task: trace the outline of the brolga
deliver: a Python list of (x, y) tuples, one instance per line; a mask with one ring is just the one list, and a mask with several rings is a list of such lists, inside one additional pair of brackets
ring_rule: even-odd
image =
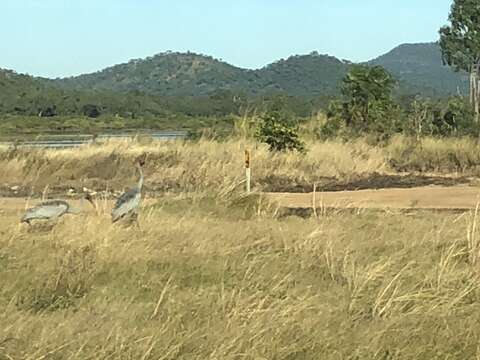
[(145, 159), (139, 159), (136, 163), (136, 167), (139, 172), (139, 180), (136, 186), (123, 193), (117, 200), (111, 212), (112, 224), (118, 221), (121, 219), (129, 217), (133, 217), (138, 227), (139, 226), (138, 219), (138, 211), (141, 201), (141, 193), (144, 181), (143, 171), (142, 168), (145, 163)]
[[(25, 213), (21, 219), (21, 223), (27, 223), (29, 226), (33, 220), (56, 220), (61, 217), (67, 214), (77, 214), (81, 212), (81, 210), (74, 208), (67, 202), (63, 200), (51, 200), (42, 202), (31, 208), (27, 209)], [(90, 195), (86, 193), (85, 198), (87, 200), (94, 206), (94, 204)]]

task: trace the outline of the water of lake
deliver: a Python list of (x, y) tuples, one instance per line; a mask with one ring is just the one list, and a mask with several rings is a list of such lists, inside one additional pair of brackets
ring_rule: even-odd
[(10, 139), (7, 141), (0, 142), (0, 145), (21, 148), (71, 148), (93, 143), (93, 141), (98, 142), (115, 139), (119, 140), (126, 139), (131, 139), (135, 137), (141, 137), (145, 136), (151, 138), (155, 141), (163, 141), (184, 139), (187, 135), (187, 131), (159, 131), (155, 132), (130, 133), (98, 134), (94, 140), (94, 135), (75, 134), (77, 135), (40, 135), (28, 140)]

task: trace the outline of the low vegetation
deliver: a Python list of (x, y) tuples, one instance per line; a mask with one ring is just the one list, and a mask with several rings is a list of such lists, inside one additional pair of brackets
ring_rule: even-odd
[(87, 117), (71, 116), (66, 116), (51, 118), (47, 120), (43, 118), (35, 116), (6, 116), (0, 119), (0, 141), (5, 140), (21, 141), (24, 139), (33, 139), (39, 136), (52, 135), (60, 135), (65, 137), (79, 135), (86, 135), (120, 133), (131, 133), (175, 130), (186, 131), (194, 137), (197, 136), (207, 129), (214, 129), (215, 134), (219, 136), (224, 136), (231, 133), (237, 118), (233, 116), (211, 117), (191, 117), (185, 116), (128, 118), (117, 116), (102, 116), (94, 120)]
[[(103, 359), (112, 358), (135, 359), (365, 359), (478, 358), (480, 291), (478, 273), (479, 236), (476, 213), (417, 212), (413, 214), (377, 211), (349, 211), (319, 212), (316, 218), (280, 217), (276, 208), (257, 195), (246, 197), (230, 190), (228, 181), (207, 194), (197, 191), (193, 193), (165, 194), (145, 201), (141, 214), (141, 230), (111, 225), (108, 214), (111, 204), (98, 198), (99, 211), (64, 218), (55, 227), (37, 226), (31, 229), (18, 223), (24, 200), (1, 200), (0, 237), (0, 359)], [(49, 153), (50, 161), (57, 164), (66, 154), (59, 153), (58, 158)], [(145, 150), (133, 147), (127, 154)], [(213, 144), (202, 143), (203, 151)]]
[(104, 144), (92, 145), (77, 149), (57, 150), (40, 150), (36, 151), (6, 148), (0, 151), (0, 165), (4, 170), (0, 175), (0, 183), (7, 187), (20, 186), (24, 194), (39, 194), (48, 186), (48, 191), (61, 190), (62, 194), (70, 188), (81, 190), (84, 186), (98, 191), (122, 188), (135, 179), (133, 160), (142, 153), (148, 154), (145, 170), (147, 181), (146, 185), (147, 191), (156, 192), (162, 191), (184, 192), (209, 191), (225, 186), (239, 187), (244, 179), (243, 167), (245, 149), (250, 149), (252, 153), (253, 186), (259, 190), (300, 189), (311, 189), (314, 181), (324, 179), (338, 179), (345, 180), (359, 176), (367, 176), (373, 173), (387, 171), (388, 167), (381, 150), (367, 145), (362, 140), (346, 144), (334, 141), (309, 145), (309, 152), (303, 155), (296, 153), (271, 153), (266, 145), (262, 145), (247, 139), (232, 139), (220, 142), (203, 138), (197, 141), (156, 142), (147, 137), (132, 141), (112, 141)]
[[(318, 140), (312, 134), (306, 145), (308, 152), (271, 152), (268, 145), (253, 141), (251, 124), (247, 118), (234, 124), (235, 137), (219, 141), (204, 136), (194, 141), (156, 142), (146, 136), (129, 141), (114, 141), (65, 150), (35, 150), (0, 148), (1, 191), (28, 198), (0, 198), (0, 317), (0, 359), (34, 358), (217, 359), (333, 359), (344, 358), (367, 359), (469, 358), (478, 357), (480, 290), (478, 286), (479, 236), (476, 212), (417, 212), (318, 209), (315, 216), (304, 218), (290, 215), (262, 196), (259, 191), (311, 191), (314, 183), (321, 189), (391, 186), (416, 173), (422, 181), (434, 175), (437, 179), (478, 175), (480, 161), (476, 139), (393, 137), (378, 147), (365, 138)], [(33, 202), (29, 197), (78, 197), (84, 187), (96, 191), (97, 213), (84, 202), (75, 203), (86, 212), (77, 216), (66, 216), (57, 224), (25, 226), (18, 222), (24, 207)], [(133, 161), (141, 154), (146, 154), (146, 198), (141, 211), (140, 229), (110, 224), (111, 195), (136, 182)], [(243, 155), (245, 148), (251, 149), (254, 195), (243, 196)], [(301, 125), (299, 132), (304, 139), (326, 120), (321, 116)]]

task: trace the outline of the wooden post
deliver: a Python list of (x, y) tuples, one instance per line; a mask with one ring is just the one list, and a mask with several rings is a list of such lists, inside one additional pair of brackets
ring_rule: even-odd
[(250, 154), (249, 150), (245, 150), (245, 161), (246, 179), (246, 189), (247, 193), (250, 193), (251, 191), (251, 178), (250, 159)]

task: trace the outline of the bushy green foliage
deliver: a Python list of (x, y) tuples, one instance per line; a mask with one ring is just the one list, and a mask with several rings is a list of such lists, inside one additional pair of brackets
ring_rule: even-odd
[(480, 8), (478, 0), (455, 0), (452, 5), (451, 11), (449, 17), (450, 25), (440, 28), (440, 44), (442, 51), (444, 61), (458, 70), (471, 71), (473, 66), (480, 67)]
[(412, 102), (407, 110), (407, 119), (403, 126), (404, 132), (410, 135), (414, 135), (418, 138), (424, 136), (444, 136), (467, 135), (477, 135), (479, 130), (478, 125), (475, 124), (473, 111), (465, 99), (460, 97), (453, 97), (443, 101), (433, 101), (429, 99), (416, 99)]
[(403, 133), (419, 138), (425, 136), (460, 136), (467, 135), (478, 136), (480, 127), (475, 123), (473, 111), (464, 98), (459, 96), (446, 99), (424, 99), (420, 97), (401, 97), (401, 105), (393, 99), (392, 92), (395, 82), (389, 73), (380, 67), (354, 66), (344, 79), (342, 89), (343, 99), (332, 101), (329, 106), (327, 114), (328, 121), (319, 129), (319, 138), (326, 138), (339, 136), (345, 138), (361, 135), (378, 142), (389, 138), (396, 133)]
[(392, 90), (395, 83), (394, 79), (386, 70), (379, 66), (375, 66), (371, 67), (362, 65), (355, 65), (345, 77), (342, 84), (342, 88), (343, 100), (332, 102), (329, 108), (328, 115), (328, 121), (321, 130), (321, 136), (328, 137), (338, 135), (340, 131), (352, 135), (373, 134), (380, 138), (386, 138), (398, 130), (398, 122), (400, 111), (399, 106), (394, 103), (392, 99)]
[(21, 137), (24, 135), (28, 137), (38, 134), (43, 134), (60, 133), (67, 134), (84, 133), (89, 134), (101, 132), (111, 132), (135, 129), (168, 130), (190, 130), (192, 134), (207, 128), (212, 128), (216, 134), (224, 135), (233, 131), (234, 121), (235, 117), (224, 116), (220, 117), (191, 117), (179, 115), (168, 117), (149, 117), (127, 118), (108, 115), (103, 115), (94, 119), (83, 116), (60, 116), (52, 117), (47, 119), (36, 116), (4, 116), (0, 115), (0, 142), (3, 137), (8, 138), (12, 136)]
[(455, 0), (452, 5), (449, 17), (450, 25), (440, 28), (440, 44), (444, 62), (452, 66), (458, 71), (465, 71), (470, 73), (470, 99), (472, 107), (474, 111), (474, 118), (475, 122), (480, 122), (480, 87), (479, 89), (480, 78), (480, 8), (478, 0)]
[(478, 133), (478, 124), (474, 124), (474, 115), (473, 110), (468, 104), (465, 98), (459, 97), (454, 97), (449, 99), (447, 103), (443, 113), (443, 119), (445, 123), (458, 132), (462, 135), (469, 134), (473, 134)]
[(346, 111), (344, 104), (339, 100), (334, 100), (329, 103), (327, 114), (327, 121), (322, 124), (318, 130), (318, 134), (321, 139), (348, 136), (348, 131), (345, 124), (344, 117), (346, 117), (345, 111)]
[(262, 142), (268, 144), (271, 151), (291, 151), (296, 150), (301, 152), (305, 151), (305, 144), (299, 137), (298, 125), (289, 113), (282, 108), (283, 104), (281, 100), (279, 100), (273, 104), (270, 109), (261, 116), (261, 121), (257, 130), (256, 137)]

